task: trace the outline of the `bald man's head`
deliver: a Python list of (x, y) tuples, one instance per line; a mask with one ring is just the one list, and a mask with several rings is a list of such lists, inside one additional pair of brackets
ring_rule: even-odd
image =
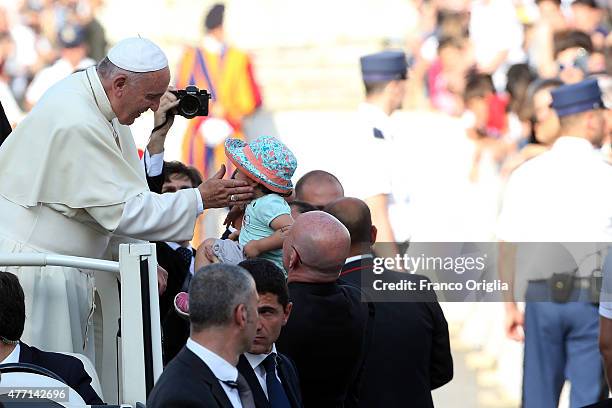
[(344, 225), (331, 215), (321, 211), (313, 211), (305, 213), (296, 219), (288, 235), (284, 240), (283, 251), (283, 263), (290, 277), (295, 272), (314, 281), (333, 281), (337, 278), (350, 250), (350, 234)]
[(332, 174), (322, 170), (315, 170), (307, 173), (298, 180), (295, 187), (295, 191), (296, 199), (302, 201), (306, 202), (320, 209), (335, 200), (344, 197), (344, 190), (339, 180)]
[(352, 245), (363, 244), (372, 245), (372, 225), (371, 214), (369, 208), (365, 202), (358, 198), (341, 198), (333, 202), (325, 207), (325, 211), (339, 220), (349, 231)]

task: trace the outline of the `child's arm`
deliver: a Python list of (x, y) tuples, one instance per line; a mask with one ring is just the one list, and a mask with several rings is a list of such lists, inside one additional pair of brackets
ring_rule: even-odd
[(247, 243), (244, 248), (244, 253), (247, 258), (253, 258), (259, 256), (260, 254), (268, 251), (282, 248), (284, 238), (286, 229), (292, 225), (294, 219), (288, 214), (282, 214), (274, 219), (270, 224), (270, 227), (275, 230), (274, 234), (268, 237), (257, 240), (252, 240)]

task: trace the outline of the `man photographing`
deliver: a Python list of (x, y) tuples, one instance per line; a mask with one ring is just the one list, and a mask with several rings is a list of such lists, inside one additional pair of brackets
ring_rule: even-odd
[[(0, 149), (0, 251), (9, 253), (38, 252), (100, 258), (106, 251), (111, 235), (154, 241), (183, 241), (192, 239), (196, 217), (205, 209), (243, 203), (251, 198), (252, 190), (246, 183), (235, 180), (222, 180), (225, 170), (223, 166), (213, 177), (194, 189), (186, 189), (173, 194), (154, 194), (149, 191), (129, 127), (141, 114), (150, 109), (157, 112), (156, 127), (162, 123), (166, 112), (177, 105), (176, 98), (167, 91), (170, 78), (167, 58), (159, 47), (147, 39), (129, 38), (118, 43), (98, 65), (73, 74), (50, 88)], [(18, 276), (26, 294), (26, 312), (28, 317), (23, 338), (37, 346), (58, 351), (83, 352), (86, 340), (94, 293), (93, 275), (89, 272), (66, 267), (4, 267)], [(172, 123), (170, 119), (160, 131), (166, 131)]]

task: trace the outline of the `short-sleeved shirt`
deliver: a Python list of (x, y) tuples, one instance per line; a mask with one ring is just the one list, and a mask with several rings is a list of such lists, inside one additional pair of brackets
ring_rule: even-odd
[[(572, 244), (570, 252), (578, 269), (576, 276), (590, 276), (597, 263), (597, 257), (589, 256), (590, 250), (582, 250), (590, 247), (587, 243), (601, 243), (612, 242), (612, 193), (609, 187), (612, 183), (612, 166), (606, 163), (598, 150), (594, 148), (588, 140), (576, 137), (564, 136), (556, 140), (550, 151), (539, 156), (520, 166), (512, 175), (507, 185), (502, 209), (499, 219), (497, 234), (499, 239), (510, 242), (555, 243), (584, 243), (584, 245)], [(554, 266), (554, 261), (561, 261), (536, 250), (542, 247), (534, 245), (524, 246), (529, 251), (520, 251), (517, 255), (517, 265), (524, 265), (524, 270), (517, 269), (517, 276), (532, 280), (551, 278), (551, 272), (566, 272), (566, 270), (546, 270), (542, 265)]]
[[(279, 216), (284, 214), (291, 215), (291, 209), (285, 200), (280, 196), (276, 194), (268, 194), (252, 201), (248, 205), (245, 211), (242, 228), (240, 232), (239, 241), (240, 245), (246, 245), (249, 241), (261, 239), (271, 236), (275, 231), (270, 225), (273, 220)], [(282, 249), (278, 249), (263, 253), (259, 256), (273, 262), (283, 269), (282, 260)]]

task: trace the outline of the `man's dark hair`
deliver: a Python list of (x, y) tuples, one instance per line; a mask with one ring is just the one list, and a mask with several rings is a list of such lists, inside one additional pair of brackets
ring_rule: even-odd
[(372, 223), (370, 210), (366, 203), (361, 200), (353, 198), (344, 198), (335, 201), (327, 205), (324, 209), (324, 211), (338, 219), (348, 230), (351, 238), (351, 245), (358, 244), (371, 244), (371, 231)]
[(256, 287), (259, 294), (269, 293), (277, 296), (279, 304), (285, 308), (289, 302), (289, 297), (285, 274), (279, 267), (272, 262), (268, 260), (260, 258), (253, 258), (241, 262), (237, 265), (249, 271), (255, 282)]
[(296, 197), (300, 197), (303, 193), (303, 189), (306, 184), (313, 179), (318, 179), (324, 181), (333, 182), (338, 184), (342, 190), (344, 195), (344, 190), (341, 183), (338, 178), (334, 175), (330, 173), (323, 170), (313, 170), (303, 175), (297, 182), (295, 186), (295, 193)]
[(572, 48), (583, 48), (589, 53), (593, 52), (593, 45), (589, 35), (579, 30), (566, 30), (555, 33), (553, 37), (554, 56), (555, 60), (562, 51)]
[(558, 5), (559, 6), (561, 5), (562, 1), (560, 0), (535, 0), (535, 3), (538, 4), (545, 1), (549, 1)]
[(23, 334), (25, 321), (25, 298), (23, 290), (16, 275), (8, 272), (0, 272), (0, 342), (7, 341), (18, 341)]
[(184, 176), (190, 180), (194, 188), (198, 186), (202, 183), (202, 179), (200, 173), (196, 168), (186, 165), (181, 162), (177, 161), (170, 161), (168, 162), (164, 162), (164, 182), (168, 182), (171, 176), (177, 174)]
[(495, 92), (495, 89), (491, 75), (482, 73), (474, 72), (470, 72), (467, 76), (467, 81), (464, 93), (464, 101), (466, 102), (474, 98), (481, 98), (485, 97), (489, 94)]
[(190, 296), (189, 300), (190, 320), (192, 329), (196, 332), (215, 326), (220, 327), (230, 324), (234, 310), (239, 304), (247, 304), (252, 285), (252, 279), (246, 270), (238, 266), (227, 264), (212, 264), (204, 267), (197, 272), (191, 281), (189, 289)]
[(385, 88), (391, 81), (384, 81), (368, 82), (364, 81), (365, 94), (368, 96), (374, 95), (382, 93)]
[(306, 202), (298, 200), (293, 201), (289, 203), (291, 209), (295, 208), (298, 213), (302, 214), (308, 212), (317, 210), (318, 209), (314, 206)]

